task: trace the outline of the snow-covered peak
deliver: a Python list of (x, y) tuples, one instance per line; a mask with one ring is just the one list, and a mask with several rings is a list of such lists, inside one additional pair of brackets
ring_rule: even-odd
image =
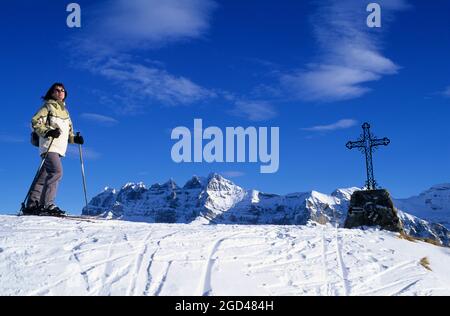
[(203, 187), (203, 183), (205, 182), (203, 178), (197, 176), (193, 176), (190, 180), (186, 182), (186, 183), (183, 187), (183, 189), (189, 190), (194, 189), (202, 189)]
[(127, 183), (121, 187), (121, 190), (125, 190), (136, 185), (135, 184), (134, 182), (129, 182)]
[(211, 174), (208, 178), (206, 188), (207, 191), (231, 191), (235, 189), (236, 187), (241, 190), (243, 189), (237, 186), (231, 181), (224, 178), (218, 174)]
[(260, 192), (256, 190), (251, 190), (250, 196), (251, 198), (251, 203), (259, 203), (260, 201), (259, 194)]
[(450, 184), (438, 184), (440, 185), (435, 185), (418, 195), (405, 199), (398, 199), (394, 201), (397, 207), (402, 210), (412, 214), (420, 218), (439, 223), (450, 229)]
[(207, 178), (208, 182), (209, 181), (214, 178), (220, 181), (223, 180), (224, 180), (226, 179), (219, 174), (215, 172), (212, 173), (210, 173)]
[(174, 180), (172, 179), (171, 179), (165, 183), (164, 184), (160, 186), (160, 188), (172, 190), (178, 189), (178, 187)]
[(149, 190), (156, 191), (171, 191), (179, 189), (178, 185), (176, 183), (173, 179), (171, 179), (166, 182), (162, 184), (158, 183), (151, 185)]
[(440, 184), (432, 186), (428, 191), (450, 191), (450, 183), (443, 183), (445, 184)]
[(129, 189), (133, 190), (137, 190), (146, 189), (145, 183), (141, 182), (136, 183), (130, 182), (126, 184), (120, 189), (123, 190), (129, 190)]
[[(419, 195), (408, 198), (410, 201), (410, 199), (431, 198), (435, 198), (450, 197), (450, 184), (448, 183), (443, 183), (445, 184), (440, 184), (434, 185), (428, 189), (419, 194)], [(407, 199), (402, 199), (405, 200)]]
[(335, 204), (336, 199), (332, 196), (318, 192), (313, 190), (312, 192), (311, 190), (311, 198), (316, 199), (324, 203), (331, 204)]
[(116, 190), (115, 189), (108, 186), (106, 186), (103, 191), (103, 193), (111, 193), (115, 194), (116, 192)]
[(306, 196), (310, 196), (312, 191), (308, 191), (310, 192), (298, 192), (290, 193), (284, 196), (287, 198), (301, 198)]
[(331, 196), (333, 196), (339, 199), (349, 200), (351, 199), (351, 195), (356, 191), (362, 190), (361, 188), (355, 187), (351, 187), (349, 188), (345, 188), (337, 189), (331, 193)]
[(246, 194), (245, 190), (240, 187), (236, 185), (231, 181), (224, 178), (220, 175), (215, 173), (209, 175), (205, 189), (207, 196), (205, 206), (209, 211), (209, 217), (214, 218), (231, 208), (242, 200)]

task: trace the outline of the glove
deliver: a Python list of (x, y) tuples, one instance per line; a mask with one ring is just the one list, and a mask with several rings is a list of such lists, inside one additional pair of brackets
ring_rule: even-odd
[(81, 135), (78, 135), (74, 136), (74, 143), (76, 144), (83, 145), (84, 143), (84, 139)]
[(61, 132), (59, 128), (55, 129), (53, 129), (49, 131), (45, 134), (45, 138), (50, 138), (48, 137), (57, 138), (61, 135)]

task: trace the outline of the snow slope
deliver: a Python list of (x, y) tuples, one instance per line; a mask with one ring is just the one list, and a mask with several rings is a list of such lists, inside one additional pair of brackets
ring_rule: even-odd
[[(87, 221), (41, 217), (0, 216), (0, 295), (265, 295), (450, 295), (450, 249), (419, 242), (415, 243), (398, 238), (395, 233), (375, 230), (339, 229), (329, 225), (310, 224), (303, 226), (167, 224), (137, 223), (113, 220), (101, 220)], [(424, 256), (429, 259), (431, 271), (423, 267), (419, 262)]]

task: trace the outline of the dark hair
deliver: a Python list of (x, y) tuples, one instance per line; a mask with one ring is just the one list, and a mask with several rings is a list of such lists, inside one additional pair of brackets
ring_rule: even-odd
[(68, 94), (66, 89), (62, 83), (54, 83), (47, 92), (42, 98), (42, 99), (46, 101), (50, 100), (54, 100), (53, 95), (53, 93), (56, 87), (62, 87), (65, 91), (65, 95), (64, 100), (67, 98)]

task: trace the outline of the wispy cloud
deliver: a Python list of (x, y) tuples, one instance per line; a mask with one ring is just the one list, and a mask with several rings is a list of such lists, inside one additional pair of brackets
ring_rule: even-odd
[(131, 49), (139, 49), (158, 48), (171, 43), (199, 38), (205, 35), (209, 28), (211, 15), (217, 5), (214, 0), (132, 0), (113, 0), (96, 5), (89, 10), (93, 14), (87, 15), (86, 36), (82, 38), (78, 36), (77, 41), (81, 44), (84, 51), (97, 55), (102, 54), (111, 55), (111, 53), (127, 52)]
[(226, 171), (221, 173), (225, 178), (235, 178), (244, 176), (245, 174), (244, 172), (236, 171)]
[(107, 107), (112, 110), (114, 114), (121, 115), (135, 115), (142, 114), (145, 110), (146, 105), (149, 103), (139, 95), (136, 95), (132, 93), (125, 93), (122, 91), (115, 91), (112, 93), (97, 89), (92, 89), (91, 92), (93, 96), (97, 99), (98, 103)]
[[(83, 146), (82, 150), (83, 158), (84, 159), (95, 160), (100, 158), (101, 154), (97, 152), (93, 149), (88, 147)], [(67, 150), (67, 157), (75, 159), (79, 159), (79, 150), (78, 146), (70, 146), (70, 144)]]
[(83, 119), (94, 122), (95, 123), (99, 123), (103, 125), (109, 126), (117, 124), (118, 122), (117, 120), (111, 117), (103, 115), (92, 113), (83, 113), (79, 116)]
[(0, 142), (3, 143), (23, 143), (24, 141), (24, 139), (20, 137), (10, 135), (0, 134)]
[(229, 113), (238, 117), (246, 118), (251, 121), (263, 121), (271, 119), (277, 116), (277, 112), (272, 104), (266, 101), (255, 101), (243, 100), (235, 101), (235, 106)]
[(450, 86), (449, 86), (442, 92), (443, 96), (448, 97), (450, 98)]
[[(85, 18), (86, 24), (78, 35), (65, 45), (71, 47), (70, 51), (77, 52), (72, 55), (74, 66), (80, 67), (114, 82), (124, 89), (116, 100), (127, 99), (126, 95), (133, 93), (134, 99), (141, 99), (141, 104), (148, 104), (155, 100), (168, 105), (188, 104), (214, 96), (213, 92), (183, 76), (171, 74), (164, 68), (164, 64), (146, 61), (132, 55), (145, 50), (155, 50), (172, 43), (187, 41), (202, 38), (209, 29), (211, 14), (218, 5), (212, 0), (136, 0), (132, 1), (124, 0), (113, 0), (94, 5)], [(129, 113), (139, 106), (126, 106)]]
[(196, 84), (187, 78), (170, 74), (166, 70), (148, 66), (140, 63), (127, 61), (120, 58), (108, 58), (107, 60), (101, 61), (97, 61), (89, 67), (91, 72), (95, 73), (115, 82), (124, 88), (128, 93), (132, 93), (142, 98), (150, 98), (161, 102), (167, 105), (172, 105), (187, 104), (217, 96), (214, 92)]
[(324, 132), (345, 129), (352, 127), (358, 124), (358, 121), (351, 119), (343, 119), (334, 123), (326, 125), (320, 125), (306, 128), (302, 128), (302, 130), (316, 132)]
[(323, 101), (327, 102), (345, 100), (359, 97), (371, 90), (365, 84), (372, 81), (380, 80), (383, 76), (396, 74), (400, 67), (388, 58), (383, 56), (381, 52), (382, 47), (380, 35), (386, 25), (392, 18), (395, 11), (406, 9), (408, 6), (405, 0), (388, 0), (378, 1), (382, 8), (384, 23), (380, 31), (368, 28), (365, 23), (367, 16), (366, 7), (367, 3), (356, 0), (341, 1), (335, 0), (328, 0), (321, 3), (316, 14), (312, 18), (312, 22), (315, 36), (320, 48), (317, 60), (301, 69), (289, 73), (285, 73), (280, 76), (281, 85), (294, 96), (307, 101)]

